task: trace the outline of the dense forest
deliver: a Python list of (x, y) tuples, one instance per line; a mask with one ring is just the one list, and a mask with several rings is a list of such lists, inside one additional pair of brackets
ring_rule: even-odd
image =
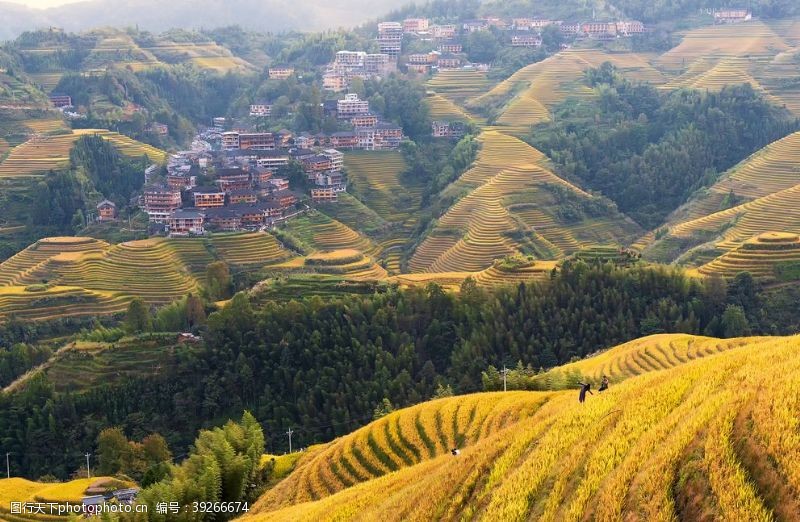
[(32, 225), (40, 228), (43, 234), (70, 234), (86, 225), (87, 213), (95, 211), (94, 204), (103, 199), (109, 199), (115, 202), (120, 209), (128, 206), (132, 195), (141, 188), (144, 182), (144, 170), (149, 163), (146, 157), (133, 161), (125, 158), (108, 142), (99, 136), (89, 135), (80, 138), (70, 152), (70, 167), (66, 170), (49, 172), (37, 186), (39, 196), (35, 200), (32, 210)]
[[(284, 451), (284, 430), (294, 426), (298, 447), (344, 434), (371, 420), (374, 409), (385, 400), (395, 406), (407, 405), (429, 399), (442, 385), (462, 393), (481, 389), (481, 374), (490, 366), (525, 364), (537, 368), (548, 368), (640, 336), (660, 332), (683, 332), (725, 336), (780, 332), (794, 324), (773, 324), (778, 318), (767, 316), (768, 303), (751, 277), (745, 273), (727, 285), (720, 278), (701, 283), (671, 269), (587, 264), (581, 261), (567, 263), (546, 282), (492, 290), (481, 289), (468, 279), (460, 294), (445, 293), (439, 286), (325, 300), (318, 297), (252, 306), (245, 294), (237, 294), (228, 307), (194, 323), (204, 337), (204, 344), (175, 351), (170, 360), (171, 372), (128, 378), (77, 393), (56, 392), (43, 374), (31, 379), (21, 391), (0, 396), (0, 442), (12, 452), (13, 466), (33, 477), (49, 472), (64, 478), (78, 465), (75, 455), (92, 446), (100, 431), (109, 426), (120, 426), (128, 436), (140, 438), (154, 432), (163, 433), (175, 453), (184, 450), (198, 429), (215, 425), (248, 409), (264, 426), (268, 450)], [(165, 323), (137, 319), (144, 329)], [(18, 346), (19, 357), (37, 357)], [(185, 306), (175, 313), (195, 313)], [(63, 448), (63, 454), (53, 454), (52, 448)]]
[(586, 81), (597, 93), (597, 98), (580, 101), (567, 101), (558, 108), (553, 122), (535, 128), (528, 140), (554, 160), (560, 175), (579, 180), (613, 200), (621, 211), (629, 215), (645, 228), (652, 229), (661, 225), (668, 214), (682, 204), (697, 189), (713, 184), (719, 174), (732, 167), (743, 158), (798, 128), (798, 122), (783, 111), (773, 106), (747, 84), (723, 89), (719, 93), (688, 90), (665, 92), (646, 84), (636, 84), (622, 78), (610, 63), (586, 72)]

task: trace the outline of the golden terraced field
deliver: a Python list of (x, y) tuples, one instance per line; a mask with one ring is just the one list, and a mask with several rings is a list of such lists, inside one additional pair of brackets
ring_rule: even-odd
[(76, 237), (45, 238), (0, 264), (0, 320), (12, 315), (20, 318), (49, 319), (60, 317), (112, 314), (124, 310), (132, 297), (139, 297), (154, 305), (161, 305), (199, 291), (207, 263), (219, 260), (226, 261), (234, 270), (255, 269), (287, 260), (291, 255), (270, 234), (256, 232), (250, 233), (213, 235), (207, 238), (155, 239), (132, 241), (114, 245), (90, 238)]
[[(586, 404), (578, 404), (577, 391), (484, 393), (436, 400), (399, 411), (304, 455), (288, 478), (263, 496), (247, 519), (280, 520), (563, 520), (796, 520), (800, 515), (800, 439), (795, 435), (800, 408), (800, 337), (722, 340), (678, 335), (647, 337), (586, 361), (581, 370), (592, 377), (606, 371), (625, 379), (613, 384), (608, 391), (588, 397)], [(461, 454), (454, 457), (445, 451), (451, 446), (461, 447)]]
[[(704, 275), (717, 275), (730, 278), (741, 272), (749, 272), (755, 277), (763, 280), (772, 281), (782, 278), (782, 269), (791, 270), (795, 273), (800, 272), (800, 235), (789, 233), (767, 232), (746, 241), (738, 247), (726, 253), (697, 269), (697, 273)], [(793, 278), (798, 279), (796, 273)]]
[[(69, 163), (69, 155), (70, 151), (79, 137), (85, 135), (96, 134), (111, 142), (114, 147), (122, 154), (128, 157), (137, 159), (147, 155), (150, 161), (161, 162), (166, 159), (166, 153), (156, 148), (111, 131), (98, 129), (80, 129), (68, 134), (35, 137), (19, 145), (11, 150), (7, 158), (0, 163), (0, 177), (11, 177), (44, 175), (47, 171), (65, 168)], [(25, 125), (34, 124), (30, 122)]]
[[(548, 187), (556, 185), (568, 190), (580, 198), (590, 197), (587, 193), (560, 178), (551, 172), (543, 154), (518, 139), (490, 129), (479, 136), (481, 147), (474, 165), (444, 192), (455, 195), (466, 192), (439, 220), (432, 232), (417, 248), (409, 263), (412, 272), (477, 272), (492, 266), (494, 260), (521, 252), (522, 245), (511, 237), (521, 233), (548, 252), (548, 257), (566, 254), (567, 244), (580, 246), (571, 234), (570, 227), (584, 235), (619, 239), (636, 232), (630, 224), (610, 215), (610, 221), (581, 222), (555, 228), (553, 217), (543, 212), (552, 212), (554, 202)], [(543, 218), (537, 223), (526, 223), (509, 210), (521, 204), (538, 209)], [(563, 249), (554, 245), (553, 241), (562, 243)], [(539, 231), (539, 224), (550, 226)]]
[(527, 133), (531, 126), (550, 120), (550, 109), (570, 97), (583, 97), (591, 95), (592, 91), (582, 82), (584, 72), (590, 68), (597, 67), (607, 61), (617, 66), (622, 74), (633, 80), (659, 84), (666, 81), (664, 76), (650, 65), (643, 56), (631, 53), (607, 53), (596, 50), (566, 50), (540, 62), (524, 67), (490, 90), (470, 100), (468, 106), (476, 109), (486, 104), (512, 96), (495, 124), (505, 131), (517, 134)]

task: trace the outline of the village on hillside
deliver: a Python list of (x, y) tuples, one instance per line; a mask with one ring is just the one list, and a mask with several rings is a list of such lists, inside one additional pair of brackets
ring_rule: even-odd
[[(513, 48), (541, 48), (545, 31), (556, 31), (560, 36), (562, 50), (585, 38), (604, 41), (644, 34), (649, 29), (637, 20), (589, 21), (567, 21), (536, 17), (503, 18), (491, 16), (445, 24), (432, 22), (427, 18), (408, 18), (402, 21), (379, 21), (374, 50), (339, 49), (333, 61), (320, 68), (322, 92), (327, 93), (319, 108), (323, 116), (336, 123), (334, 132), (293, 132), (286, 129), (271, 130), (275, 100), (253, 100), (245, 117), (216, 117), (193, 140), (191, 149), (171, 154), (166, 165), (151, 165), (145, 174), (146, 185), (134, 203), (149, 217), (148, 234), (195, 235), (211, 231), (256, 230), (271, 227), (308, 210), (308, 203), (334, 203), (348, 187), (343, 163), (344, 151), (396, 151), (405, 138), (402, 127), (386, 120), (352, 89), (354, 82), (385, 78), (395, 72), (429, 75), (448, 70), (489, 71), (490, 64), (469, 61), (463, 45), (470, 34), (482, 31), (501, 31), (506, 45)], [(432, 120), (431, 137), (457, 140), (467, 132), (467, 123), (457, 118)], [(749, 9), (729, 9), (712, 12), (716, 24), (738, 23), (752, 19)], [(71, 120), (87, 117), (76, 111), (70, 96), (52, 92), (50, 102)], [(267, 71), (269, 80), (286, 81), (303, 73), (291, 64), (272, 64)], [(106, 199), (97, 204), (96, 219), (105, 223), (118, 218), (117, 205)], [(165, 137), (171, 132), (168, 125), (152, 121), (146, 131)]]

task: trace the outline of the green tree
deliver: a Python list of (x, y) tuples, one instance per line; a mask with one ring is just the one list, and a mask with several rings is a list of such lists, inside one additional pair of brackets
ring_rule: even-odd
[(98, 467), (98, 473), (105, 475), (113, 475), (123, 470), (123, 464), (129, 451), (129, 441), (120, 428), (117, 427), (104, 429), (98, 436), (97, 441)]
[(152, 327), (152, 322), (149, 309), (145, 302), (140, 297), (135, 297), (129, 304), (127, 309), (125, 322), (126, 330), (130, 333), (138, 333), (151, 331)]
[(186, 300), (186, 319), (190, 328), (192, 328), (205, 324), (206, 320), (205, 308), (203, 302), (199, 297), (190, 293)]
[(739, 337), (750, 335), (750, 326), (744, 311), (742, 307), (737, 305), (728, 305), (723, 313), (721, 322), (724, 335), (726, 338)]
[(217, 261), (209, 264), (206, 269), (206, 290), (211, 300), (220, 300), (230, 298), (232, 287), (232, 282), (229, 268), (227, 264), (221, 261)]

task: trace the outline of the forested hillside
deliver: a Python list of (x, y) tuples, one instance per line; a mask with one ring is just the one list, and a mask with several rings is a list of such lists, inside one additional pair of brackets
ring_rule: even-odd
[(579, 103), (565, 102), (557, 113), (554, 123), (540, 125), (530, 137), (533, 144), (554, 160), (563, 175), (576, 178), (607, 196), (645, 228), (654, 229), (663, 223), (666, 216), (687, 200), (694, 192), (715, 182), (720, 174), (750, 154), (798, 128), (796, 120), (768, 102), (748, 85), (724, 88), (719, 93), (682, 90), (667, 93), (647, 85), (635, 84), (621, 77), (609, 63), (587, 73), (587, 83), (597, 91), (598, 99)]
[[(688, 280), (681, 273), (657, 268), (613, 268), (610, 264), (590, 266), (581, 262), (567, 265), (543, 283), (485, 291), (466, 281), (459, 295), (446, 293), (433, 284), (429, 288), (326, 300), (317, 297), (286, 302), (250, 303), (245, 295), (237, 295), (226, 308), (209, 316), (203, 345), (169, 349), (169, 336), (155, 337), (157, 348), (149, 348), (160, 371), (151, 375), (122, 364), (137, 344), (124, 344), (117, 363), (113, 344), (90, 358), (100, 375), (121, 372), (113, 381), (90, 380), (88, 386), (78, 381), (64, 388), (64, 377), (80, 358), (66, 357), (16, 386), (14, 393), (2, 395), (1, 425), (8, 428), (0, 434), (14, 451), (14, 464), (33, 476), (47, 471), (64, 476), (70, 471), (71, 460), (34, 458), (52, 444), (82, 448), (106, 425), (120, 425), (128, 432), (162, 432), (173, 447), (185, 447), (197, 429), (249, 408), (266, 428), (268, 449), (284, 450), (283, 430), (293, 425), (298, 446), (344, 434), (368, 421), (384, 398), (394, 405), (413, 404), (431, 397), (441, 385), (463, 393), (482, 388), (482, 374), (490, 366), (515, 365), (548, 368), (640, 336), (664, 331), (733, 336), (759, 332), (780, 332), (796, 327), (796, 316), (780, 325), (770, 311), (777, 305), (748, 277), (738, 278), (727, 287), (720, 279), (704, 283)], [(192, 312), (183, 305), (151, 321), (136, 320), (137, 326), (182, 324), (173, 317)], [(14, 325), (6, 334), (24, 335), (25, 325)], [(19, 423), (30, 418), (24, 431)]]

